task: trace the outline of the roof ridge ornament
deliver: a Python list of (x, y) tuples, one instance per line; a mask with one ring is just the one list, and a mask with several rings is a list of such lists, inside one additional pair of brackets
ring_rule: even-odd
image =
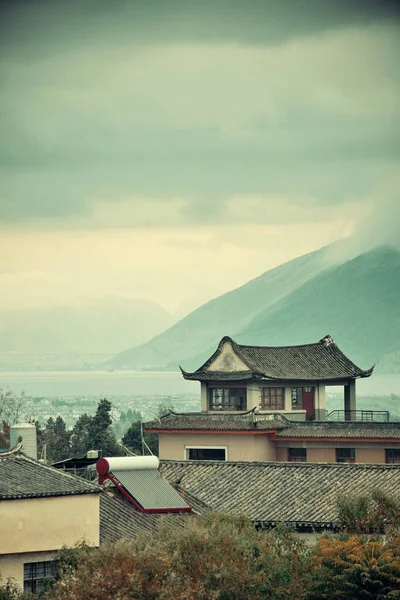
[(321, 343), (326, 347), (328, 347), (332, 345), (336, 345), (336, 343), (334, 339), (331, 335), (328, 334), (320, 340), (320, 344)]

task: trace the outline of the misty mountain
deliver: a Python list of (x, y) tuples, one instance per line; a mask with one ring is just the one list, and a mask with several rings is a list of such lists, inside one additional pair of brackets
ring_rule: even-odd
[(180, 362), (186, 365), (190, 364), (190, 360), (198, 356), (203, 349), (207, 350), (215, 346), (223, 335), (232, 334), (236, 331), (240, 331), (249, 325), (256, 316), (282, 299), (330, 265), (330, 248), (326, 247), (295, 259), (268, 271), (238, 288), (212, 300), (195, 310), (170, 328), (147, 343), (118, 354), (109, 364), (116, 368), (164, 368), (170, 364), (175, 370)]
[(68, 307), (56, 307), (44, 310), (26, 310), (4, 311), (0, 313), (0, 352), (16, 352), (37, 354), (44, 353), (69, 353), (73, 354), (96, 353), (105, 353), (112, 354), (132, 345), (142, 343), (171, 325), (172, 316), (156, 303), (149, 300), (120, 298), (109, 296), (90, 303), (80, 308)]
[(377, 248), (338, 265), (329, 265), (330, 246), (298, 258), (267, 272), (243, 286), (207, 303), (160, 335), (140, 346), (116, 355), (110, 363), (115, 368), (177, 368), (178, 363), (188, 369), (196, 368), (213, 352), (222, 335), (231, 335), (237, 342), (259, 345), (272, 345), (299, 344), (317, 341), (326, 334), (331, 334), (343, 351), (363, 367), (368, 367), (375, 363), (390, 364), (393, 372), (400, 370), (400, 365), (394, 362), (400, 347), (400, 253), (392, 247)]
[(340, 348), (363, 367), (369, 367), (400, 349), (400, 252), (390, 247), (382, 247), (361, 255), (339, 266), (331, 268), (321, 273), (269, 309), (262, 312), (247, 326), (236, 334), (237, 341), (260, 345), (266, 342), (270, 345), (284, 345), (305, 343), (318, 340), (326, 333), (333, 335)]

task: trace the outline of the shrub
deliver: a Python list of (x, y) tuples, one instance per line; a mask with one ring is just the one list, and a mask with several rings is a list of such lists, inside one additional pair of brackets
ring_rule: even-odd
[(191, 519), (183, 529), (162, 528), (157, 534), (139, 538), (133, 542), (122, 541), (113, 545), (106, 545), (95, 551), (81, 547), (75, 550), (65, 551), (61, 558), (62, 572), (61, 578), (47, 597), (53, 600), (105, 600), (111, 598), (122, 600), (171, 600), (245, 600), (297, 598), (305, 598), (306, 582), (311, 578), (305, 546), (292, 533), (286, 530), (271, 532), (256, 531), (248, 520), (221, 515), (209, 515), (202, 519)]
[(353, 536), (346, 540), (336, 539), (322, 539), (315, 545), (312, 558), (313, 572), (316, 581), (309, 600), (369, 600), (380, 600), (400, 598), (400, 540), (395, 540), (391, 543), (385, 545), (382, 538), (369, 539)]
[(382, 533), (389, 522), (395, 529), (400, 523), (400, 502), (392, 496), (378, 489), (374, 489), (363, 495), (343, 495), (338, 497), (337, 503), (339, 518), (347, 532), (360, 534), (367, 533)]
[(17, 585), (13, 579), (10, 578), (5, 581), (0, 579), (0, 600), (21, 600), (25, 597), (21, 590)]

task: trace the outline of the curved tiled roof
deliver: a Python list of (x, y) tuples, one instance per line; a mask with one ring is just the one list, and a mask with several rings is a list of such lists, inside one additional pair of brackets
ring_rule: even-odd
[(278, 522), (284, 522), (299, 526), (331, 527), (340, 526), (337, 510), (337, 498), (341, 493), (352, 494), (363, 494), (375, 488), (392, 495), (400, 496), (400, 465), (331, 464), (315, 463), (265, 463), (206, 461), (173, 461), (163, 460), (161, 464), (161, 472), (173, 485), (177, 485), (199, 499), (213, 510), (244, 516), (257, 523), (274, 524)]
[(271, 431), (287, 427), (289, 423), (286, 418), (279, 414), (264, 414), (256, 413), (254, 409), (244, 413), (223, 414), (193, 413), (178, 413), (171, 411), (159, 420), (146, 423), (145, 430), (187, 430), (242, 431)]
[(93, 493), (99, 493), (100, 489), (97, 485), (75, 476), (43, 464), (29, 457), (18, 451), (0, 453), (0, 500), (29, 498), (74, 495)]
[[(242, 345), (227, 337), (222, 338), (215, 353), (198, 369), (194, 373), (189, 373), (180, 368), (185, 379), (204, 381), (244, 380), (252, 378), (265, 378), (292, 381), (335, 381), (370, 376), (374, 368), (364, 370), (357, 366), (340, 350), (331, 336), (327, 335), (318, 342), (304, 345), (275, 347)], [(236, 355), (249, 367), (249, 371), (234, 372), (209, 370), (210, 365), (221, 353), (223, 345), (228, 342), (231, 346)]]

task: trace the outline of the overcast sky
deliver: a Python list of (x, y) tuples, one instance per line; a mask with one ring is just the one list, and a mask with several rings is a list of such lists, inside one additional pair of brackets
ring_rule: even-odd
[(197, 305), (287, 260), (357, 231), (370, 244), (396, 240), (399, 228), (400, 72), (399, 2), (369, 0), (112, 0), (0, 0), (0, 308), (46, 307), (57, 304), (78, 304), (88, 298), (110, 295), (151, 298), (169, 310)]

